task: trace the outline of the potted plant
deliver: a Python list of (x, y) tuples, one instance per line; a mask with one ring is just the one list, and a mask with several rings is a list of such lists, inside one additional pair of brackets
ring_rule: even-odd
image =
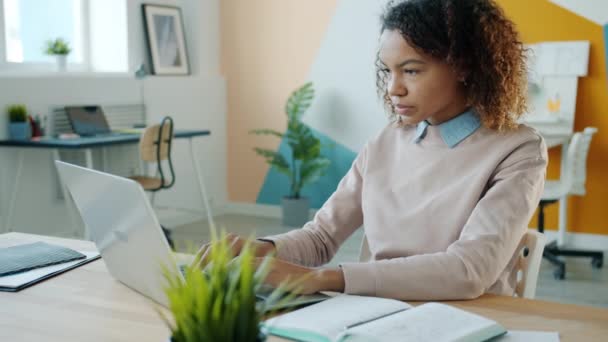
[(271, 291), (266, 301), (260, 303), (256, 302), (256, 293), (262, 287), (264, 278), (268, 275), (271, 259), (267, 257), (257, 269), (254, 264), (256, 259), (255, 252), (248, 240), (238, 258), (234, 259), (230, 246), (224, 238), (220, 239), (212, 238), (214, 247), (208, 260), (208, 265), (202, 272), (196, 265), (186, 267), (183, 278), (178, 274), (165, 271), (165, 278), (167, 282), (165, 289), (169, 302), (169, 307), (172, 317), (168, 318), (160, 310), (159, 313), (171, 331), (171, 342), (223, 341), (228, 342), (266, 341), (266, 334), (261, 320), (271, 312), (271, 307), (283, 305), (294, 298), (295, 294), (286, 294), (286, 289), (295, 287), (286, 283)]
[(67, 71), (67, 57), (71, 50), (68, 42), (61, 38), (58, 38), (54, 40), (48, 40), (46, 43), (45, 53), (52, 56), (56, 56), (58, 71)]
[(301, 196), (301, 191), (304, 186), (313, 182), (323, 175), (330, 163), (329, 159), (320, 155), (321, 147), (321, 142), (313, 133), (311, 129), (301, 121), (302, 116), (311, 105), (314, 95), (314, 89), (310, 81), (292, 93), (288, 99), (285, 109), (288, 119), (286, 132), (282, 133), (269, 129), (261, 129), (253, 130), (249, 133), (260, 135), (271, 135), (281, 138), (286, 138), (292, 154), (287, 157), (275, 151), (261, 148), (253, 148), (257, 154), (265, 158), (267, 163), (289, 177), (290, 183), (290, 193), (281, 199), (283, 224), (287, 226), (300, 227), (308, 221), (310, 205), (308, 198)]
[(10, 105), (7, 109), (9, 116), (9, 131), (11, 139), (18, 140), (26, 140), (30, 139), (31, 135), (31, 129), (30, 124), (28, 120), (27, 110), (24, 105)]

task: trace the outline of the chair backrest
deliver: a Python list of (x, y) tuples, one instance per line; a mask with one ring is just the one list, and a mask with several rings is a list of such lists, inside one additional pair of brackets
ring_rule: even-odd
[[(545, 235), (529, 228), (522, 238), (517, 248), (518, 258), (516, 262), (516, 267), (515, 271), (517, 276), (517, 280), (515, 294), (519, 297), (533, 299), (535, 295), (539, 271), (546, 239)], [(368, 262), (371, 258), (371, 254), (366, 236), (364, 235), (361, 244), (359, 262)]]
[(528, 229), (522, 238), (516, 251), (518, 254), (518, 258), (515, 271), (517, 272), (517, 279), (515, 293), (516, 296), (524, 298), (533, 299), (535, 295), (539, 271), (545, 245), (546, 239), (545, 235), (540, 233), (535, 230)]
[[(171, 187), (175, 181), (175, 174), (173, 168), (171, 156), (171, 151), (173, 135), (173, 121), (171, 117), (167, 116), (162, 119), (161, 123), (150, 126), (145, 129), (140, 139), (140, 143), (139, 143), (141, 159), (146, 162), (153, 162), (157, 164), (157, 171), (161, 179), (161, 186), (157, 189), (167, 188)], [(166, 160), (168, 161), (169, 169), (171, 176), (171, 181), (166, 183), (166, 176), (161, 162)]]
[(579, 195), (585, 195), (586, 169), (586, 163), (592, 137), (597, 131), (597, 128), (593, 127), (587, 127), (582, 132), (578, 132), (573, 135), (571, 139), (567, 155), (566, 163), (564, 164), (565, 168), (560, 180), (568, 190), (568, 194)]

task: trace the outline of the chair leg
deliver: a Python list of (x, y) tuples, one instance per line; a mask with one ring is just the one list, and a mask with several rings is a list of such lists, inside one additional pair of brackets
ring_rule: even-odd
[[(586, 257), (591, 258), (591, 263), (592, 267), (597, 268), (603, 267), (603, 252), (599, 251), (590, 251), (567, 249), (563, 249), (558, 246), (556, 241), (553, 241), (545, 246), (543, 257), (558, 268), (554, 271), (554, 278), (561, 280), (565, 278), (565, 262), (559, 259), (558, 256), (577, 257)], [(544, 232), (544, 208), (549, 204), (557, 202), (555, 201), (541, 201), (539, 205), (538, 224), (538, 231), (542, 233)]]
[[(557, 268), (554, 272), (554, 278), (558, 280), (563, 280), (565, 277), (566, 267), (565, 262), (561, 260), (554, 254), (552, 252), (556, 246), (556, 242), (554, 241), (545, 246), (543, 253), (543, 258), (547, 259), (553, 265), (557, 266)], [(540, 233), (544, 233), (544, 209), (547, 205), (557, 202), (555, 201), (542, 201), (539, 203), (538, 222), (538, 228), (537, 228)]]
[[(565, 279), (566, 266), (564, 261), (560, 260), (556, 255), (552, 253), (551, 249), (544, 248), (546, 249), (543, 252), (543, 258), (547, 259), (550, 263), (558, 267), (554, 270), (553, 274), (555, 279), (557, 280), (561, 280)], [(556, 242), (551, 242), (554, 243)]]

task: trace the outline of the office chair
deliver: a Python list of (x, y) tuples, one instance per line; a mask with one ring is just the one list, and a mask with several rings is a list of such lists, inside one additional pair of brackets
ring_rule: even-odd
[[(544, 234), (544, 211), (545, 207), (558, 201), (563, 200), (567, 200), (567, 195), (585, 195), (586, 167), (586, 162), (592, 136), (597, 132), (597, 128), (591, 127), (586, 127), (584, 131), (575, 133), (572, 138), (567, 153), (567, 158), (564, 164), (565, 168), (562, 172), (559, 181), (546, 181), (545, 188), (539, 204), (538, 219), (538, 231)], [(594, 268), (601, 268), (603, 265), (603, 252), (599, 251), (588, 251), (569, 249), (565, 249), (557, 245), (557, 241), (553, 241), (545, 246), (543, 257), (558, 267), (554, 272), (554, 278), (560, 280), (564, 279), (566, 271), (565, 262), (557, 257), (559, 256), (584, 257), (592, 258), (591, 263)]]
[[(175, 174), (171, 157), (171, 152), (173, 133), (173, 119), (167, 116), (162, 119), (161, 123), (150, 126), (146, 128), (141, 136), (139, 145), (142, 168), (143, 175), (134, 175), (129, 178), (139, 183), (145, 191), (152, 192), (151, 200), (151, 204), (154, 205), (155, 193), (160, 190), (171, 188), (175, 182)], [(146, 175), (146, 167), (145, 163), (155, 163), (156, 167), (156, 176), (150, 176)], [(164, 233), (171, 247), (174, 248), (174, 244), (172, 239), (170, 230), (164, 227), (162, 227)], [(164, 161), (167, 161), (168, 171), (164, 165)]]

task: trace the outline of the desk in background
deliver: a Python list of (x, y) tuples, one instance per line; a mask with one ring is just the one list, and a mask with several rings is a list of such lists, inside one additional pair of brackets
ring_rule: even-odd
[[(170, 333), (155, 310), (156, 304), (123, 285), (110, 276), (102, 259), (98, 260), (16, 293), (0, 292), (0, 341), (129, 341), (167, 341)], [(477, 299), (468, 301), (451, 301), (446, 303), (481, 315), (496, 321), (511, 330), (559, 331), (561, 341), (604, 341), (608, 333), (608, 309), (597, 308), (501, 296), (485, 295)], [(0, 234), (0, 247), (37, 241), (43, 241), (85, 251), (96, 250), (93, 242), (47, 237), (18, 233)], [(268, 342), (283, 340), (272, 336)], [(422, 303), (409, 302), (414, 305)]]
[[(119, 135), (111, 135), (99, 137), (92, 137), (68, 139), (45, 138), (38, 140), (26, 140), (22, 141), (14, 140), (0, 140), (0, 147), (17, 148), (16, 178), (14, 182), (12, 193), (8, 204), (9, 208), (5, 211), (6, 215), (5, 221), (1, 231), (5, 232), (10, 231), (16, 202), (16, 197), (18, 190), (22, 172), (23, 160), (23, 149), (27, 148), (48, 150), (52, 152), (53, 160), (61, 160), (59, 150), (75, 150), (82, 151), (85, 156), (85, 167), (94, 169), (92, 153), (92, 148), (103, 148), (111, 146), (131, 144), (137, 144), (140, 138), (140, 134), (121, 134)], [(196, 137), (206, 136), (210, 135), (210, 130), (174, 130), (174, 139), (188, 139), (191, 160), (197, 177), (201, 198), (209, 214), (209, 204), (203, 180), (202, 172), (200, 167), (196, 160), (196, 155), (192, 141)], [(68, 201), (70, 197), (65, 186), (61, 185), (72, 224), (77, 230), (78, 222), (73, 204)], [(105, 158), (102, 158), (102, 164), (105, 164)], [(87, 237), (86, 227), (85, 229), (85, 237)], [(51, 168), (55, 169), (54, 164)]]

